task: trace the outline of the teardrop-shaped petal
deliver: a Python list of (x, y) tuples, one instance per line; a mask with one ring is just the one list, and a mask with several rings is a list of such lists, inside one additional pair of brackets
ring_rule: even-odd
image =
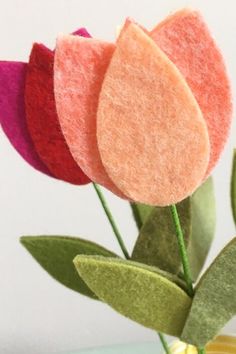
[(52, 175), (40, 159), (36, 151), (29, 133), (27, 127), (25, 115), (25, 111), (24, 94), (27, 64), (22, 62), (0, 61), (0, 122), (4, 132), (13, 146), (23, 159), (36, 169), (48, 175)]
[(61, 130), (57, 114), (54, 96), (53, 73), (54, 53), (43, 45), (35, 43), (32, 49), (28, 66), (25, 93), (25, 100), (27, 125), (36, 149), (41, 159), (48, 167), (51, 172), (58, 178), (71, 183), (81, 185), (89, 182), (88, 178), (79, 167), (73, 158), (67, 145)]
[(90, 179), (108, 188), (116, 194), (121, 196), (122, 194), (109, 178), (103, 166), (97, 146), (96, 131), (96, 117), (99, 95), (104, 76), (109, 62), (114, 51), (115, 45), (111, 43), (101, 41), (89, 38), (76, 37), (68, 35), (66, 36), (60, 36), (57, 41), (54, 66), (54, 86), (57, 111), (61, 127), (67, 143), (72, 154), (75, 160)]
[(134, 24), (130, 24), (126, 30), (122, 32), (105, 77), (100, 95), (97, 119), (97, 139), (102, 161), (110, 177), (122, 192), (133, 200), (147, 204), (163, 206), (181, 201), (195, 190), (201, 182), (207, 168), (209, 157), (209, 140), (206, 125), (198, 105), (191, 91), (179, 71), (148, 35)]
[(223, 58), (202, 17), (198, 12), (189, 9), (185, 9), (175, 13), (159, 24), (152, 31), (150, 35), (157, 44), (178, 68), (184, 76), (194, 95), (199, 105), (207, 124), (211, 149), (209, 162), (205, 178), (209, 176), (217, 162), (224, 147), (229, 133), (232, 117), (232, 109), (230, 85)]

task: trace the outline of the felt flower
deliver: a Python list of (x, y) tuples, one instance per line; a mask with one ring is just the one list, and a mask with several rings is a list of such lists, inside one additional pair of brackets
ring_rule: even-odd
[(115, 45), (100, 40), (69, 36), (58, 37), (54, 66), (54, 87), (58, 115), (62, 130), (73, 157), (90, 179), (108, 188), (116, 194), (120, 191), (129, 199), (148, 204), (163, 206), (178, 202), (188, 196), (209, 176), (219, 157), (228, 136), (232, 113), (230, 87), (223, 59), (200, 14), (196, 11), (182, 10), (172, 15), (158, 25), (150, 33), (128, 20)]
[[(223, 59), (202, 18), (198, 12), (190, 10), (182, 10), (170, 16), (149, 32), (129, 20), (123, 28), (115, 44), (90, 38), (87, 33), (79, 32), (80, 36), (68, 35), (58, 37), (55, 54), (43, 46), (35, 44), (31, 53), (29, 65), (22, 63), (21, 86), (14, 85), (17, 81), (14, 75), (9, 75), (7, 88), (3, 90), (2, 80), (5, 79), (0, 65), (0, 100), (4, 99), (10, 93), (11, 100), (10, 115), (5, 111), (17, 128), (11, 135), (9, 122), (2, 125), (15, 146), (32, 165), (42, 171), (71, 183), (80, 184), (86, 183), (90, 180), (102, 185), (121, 197), (146, 204), (163, 206), (179, 202), (193, 193), (198, 186), (208, 177), (219, 158), (228, 136), (232, 113), (230, 86)], [(19, 148), (19, 136), (23, 136), (27, 149)], [(15, 102), (21, 96), (21, 114), (17, 118), (19, 102)], [(23, 90), (22, 77), (26, 80), (25, 94)], [(26, 117), (23, 107), (25, 103)]]

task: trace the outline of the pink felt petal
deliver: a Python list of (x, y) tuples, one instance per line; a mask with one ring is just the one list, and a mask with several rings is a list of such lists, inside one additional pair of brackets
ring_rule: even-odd
[(37, 152), (42, 160), (53, 174), (58, 178), (71, 183), (81, 185), (89, 182), (88, 178), (82, 171), (73, 158), (67, 145), (61, 130), (57, 115), (54, 97), (53, 74), (54, 53), (43, 45), (38, 44), (34, 44), (31, 54), (27, 72), (25, 95), (26, 115), (28, 127)]
[(90, 38), (91, 36), (87, 30), (85, 29), (87, 28), (80, 28), (78, 29), (71, 34), (76, 35), (87, 38)]
[(147, 204), (163, 206), (179, 202), (189, 195), (199, 186), (205, 173), (209, 159), (209, 140), (206, 124), (198, 105), (192, 93), (181, 74), (176, 67), (145, 32), (136, 25), (131, 23), (119, 38), (117, 45), (104, 79), (100, 95), (97, 116), (97, 141), (103, 163), (110, 177), (122, 192), (133, 200)]
[(161, 49), (165, 52), (170, 59), (179, 69), (184, 76), (194, 95), (199, 105), (207, 124), (210, 141), (211, 149), (209, 164), (206, 173), (205, 178), (211, 173), (213, 168), (217, 162), (226, 142), (230, 128), (232, 116), (232, 110), (230, 86), (222, 56), (213, 39), (202, 17), (198, 12), (186, 9), (178, 12), (170, 16), (165, 20), (154, 28), (150, 35)]
[(0, 64), (0, 119), (3, 130), (11, 143), (20, 155), (34, 168), (50, 176), (51, 174), (48, 169), (39, 158), (35, 150), (34, 146), (27, 128), (25, 116), (24, 93), (27, 64), (20, 62), (14, 62), (2, 61)]
[(56, 47), (54, 69), (54, 82), (55, 96), (58, 116), (62, 130), (73, 157), (84, 172), (90, 179), (106, 187), (116, 194), (122, 197), (122, 194), (109, 178), (103, 166), (97, 146), (96, 131), (96, 118), (98, 99), (105, 72), (115, 48), (114, 44), (97, 40), (68, 35), (59, 37)]

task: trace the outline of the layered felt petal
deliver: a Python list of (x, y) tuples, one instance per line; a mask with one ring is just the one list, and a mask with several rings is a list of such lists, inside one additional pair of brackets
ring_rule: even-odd
[(90, 179), (106, 187), (118, 195), (122, 195), (118, 188), (114, 185), (108, 176), (103, 166), (97, 146), (96, 131), (96, 117), (99, 95), (105, 72), (112, 56), (115, 48), (114, 44), (97, 40), (68, 35), (59, 37), (57, 41), (54, 68), (54, 82), (57, 111), (61, 127), (66, 140), (72, 154), (75, 160)]
[(230, 86), (223, 58), (202, 17), (197, 11), (189, 10), (186, 9), (173, 14), (153, 29), (150, 35), (157, 44), (166, 54), (182, 73), (191, 89), (200, 107), (207, 125), (211, 145), (210, 158), (205, 178), (209, 175), (219, 158), (227, 139), (229, 132), (232, 116), (232, 110)]
[(34, 168), (46, 174), (51, 175), (48, 169), (40, 159), (36, 151), (29, 133), (27, 127), (25, 115), (25, 111), (24, 94), (27, 65), (26, 63), (18, 62), (2, 61), (0, 64), (0, 120), (2, 128), (11, 143), (20, 155)]
[(27, 73), (25, 96), (26, 114), (28, 127), (37, 152), (52, 173), (58, 178), (71, 183), (80, 185), (89, 182), (88, 178), (76, 163), (71, 154), (61, 130), (57, 115), (54, 94), (53, 71), (54, 53), (42, 44), (34, 44), (30, 57)]
[(198, 105), (192, 93), (181, 74), (176, 67), (145, 32), (134, 24), (130, 24), (121, 34), (105, 76), (100, 96), (97, 117), (97, 140), (102, 161), (110, 177), (122, 192), (133, 200), (147, 204), (163, 206), (181, 201), (195, 190), (201, 182), (205, 174), (209, 159), (209, 140), (206, 125)]

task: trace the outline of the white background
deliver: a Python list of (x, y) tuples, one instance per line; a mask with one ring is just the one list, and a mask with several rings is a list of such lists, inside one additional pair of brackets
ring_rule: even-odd
[[(0, 134), (0, 293), (0, 354), (49, 353), (106, 344), (152, 340), (156, 340), (156, 334), (122, 317), (102, 303), (90, 300), (64, 287), (49, 277), (19, 244), (19, 236), (24, 234), (57, 234), (76, 235), (89, 238), (119, 253), (119, 249), (92, 187), (77, 187), (53, 180), (35, 171), (23, 161), (13, 149), (1, 131)], [(93, 36), (114, 41), (116, 26), (123, 22), (126, 16), (131, 16), (147, 28), (151, 28), (171, 11), (187, 5), (201, 10), (224, 54), (232, 80), (234, 92), (236, 87), (236, 0), (215, 1), (201, 1), (121, 0), (117, 1), (105, 0), (96, 1), (86, 0), (0, 0), (0, 59), (11, 60), (27, 60), (33, 41), (40, 41), (53, 48), (58, 33), (69, 33), (81, 26), (85, 26)], [(230, 141), (214, 173), (217, 192), (217, 211), (218, 215), (217, 236), (208, 263), (229, 239), (234, 236), (235, 231), (230, 210), (229, 187), (232, 149), (236, 142), (236, 127), (234, 123)], [(128, 204), (106, 192), (107, 197), (130, 251), (137, 235)], [(228, 327), (231, 332), (236, 332), (236, 321), (232, 322)]]

